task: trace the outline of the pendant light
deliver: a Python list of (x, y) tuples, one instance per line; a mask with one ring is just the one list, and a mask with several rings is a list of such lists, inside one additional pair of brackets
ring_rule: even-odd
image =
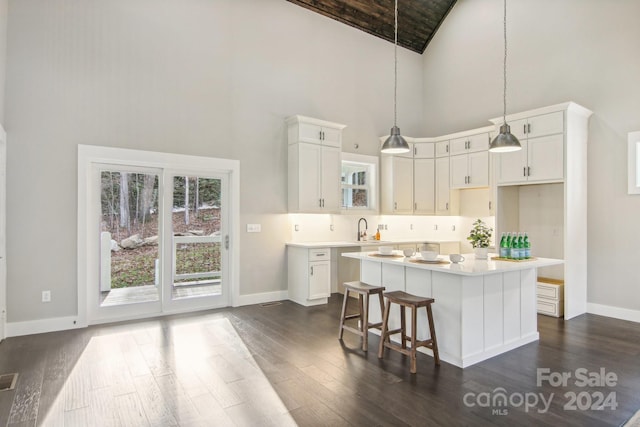
[(398, 0), (395, 0), (395, 24), (394, 53), (394, 61), (395, 59), (394, 68), (394, 126), (391, 128), (390, 135), (386, 140), (381, 148), (381, 152), (387, 154), (395, 154), (404, 153), (410, 151), (410, 147), (404, 138), (400, 135), (400, 130), (397, 126), (397, 56), (398, 34)]
[(522, 148), (520, 143), (514, 135), (510, 133), (510, 127), (506, 121), (506, 101), (507, 79), (507, 73), (506, 69), (507, 65), (507, 33), (506, 10), (506, 0), (504, 0), (504, 16), (503, 20), (504, 32), (504, 59), (503, 76), (504, 80), (503, 95), (503, 123), (500, 128), (500, 132), (490, 144), (489, 151), (501, 153), (502, 152), (510, 152), (519, 150)]

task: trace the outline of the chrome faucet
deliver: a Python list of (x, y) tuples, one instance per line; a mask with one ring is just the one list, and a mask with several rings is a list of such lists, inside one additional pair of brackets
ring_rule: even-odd
[(358, 221), (358, 234), (357, 241), (361, 241), (361, 237), (360, 226), (362, 221), (364, 221), (365, 225), (365, 232), (367, 228), (368, 230), (368, 226), (367, 221), (365, 218), (360, 218)]

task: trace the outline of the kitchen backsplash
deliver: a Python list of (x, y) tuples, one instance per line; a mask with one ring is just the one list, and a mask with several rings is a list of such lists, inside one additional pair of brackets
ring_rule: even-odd
[[(373, 238), (379, 225), (384, 225), (387, 229), (380, 229), (381, 240), (409, 239), (458, 240), (463, 243), (462, 252), (471, 252), (471, 247), (466, 242), (466, 238), (473, 222), (477, 219), (457, 216), (412, 216), (388, 215), (320, 214), (288, 214), (290, 223), (291, 237), (291, 242), (357, 241), (357, 226), (359, 218), (364, 217), (368, 222), (367, 234), (369, 239)], [(482, 218), (490, 227), (495, 228), (495, 217)]]

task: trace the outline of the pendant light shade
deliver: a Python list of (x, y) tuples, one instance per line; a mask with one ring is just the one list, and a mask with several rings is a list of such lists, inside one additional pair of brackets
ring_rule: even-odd
[(398, 26), (398, 0), (395, 0), (395, 20), (394, 57), (395, 61), (394, 66), (394, 126), (391, 128), (390, 135), (384, 143), (381, 149), (381, 152), (387, 154), (397, 154), (409, 152), (410, 148), (407, 142), (400, 134), (400, 130), (397, 126), (397, 48), (398, 40), (397, 42)]
[(490, 142), (489, 151), (501, 153), (508, 152), (517, 151), (522, 148), (520, 143), (514, 135), (510, 133), (510, 127), (506, 121), (506, 102), (507, 80), (507, 34), (506, 11), (506, 0), (504, 0), (504, 15), (503, 19), (504, 37), (504, 55), (503, 76), (504, 80), (503, 93), (503, 123), (500, 129), (500, 133)]
[(496, 138), (491, 142), (489, 150), (492, 152), (496, 152), (500, 153), (516, 151), (520, 150), (522, 148), (520, 143), (514, 135), (510, 133), (510, 126), (505, 122), (500, 128), (500, 132)]
[(393, 126), (390, 132), (390, 136), (386, 140), (383, 145), (381, 149), (381, 153), (392, 154), (397, 154), (404, 153), (410, 151), (410, 147), (404, 138), (400, 135), (400, 130), (397, 126)]

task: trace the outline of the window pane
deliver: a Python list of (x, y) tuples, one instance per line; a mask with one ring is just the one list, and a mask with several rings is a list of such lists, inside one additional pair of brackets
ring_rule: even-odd
[(350, 208), (368, 208), (368, 190), (362, 189), (343, 189), (343, 207)]

